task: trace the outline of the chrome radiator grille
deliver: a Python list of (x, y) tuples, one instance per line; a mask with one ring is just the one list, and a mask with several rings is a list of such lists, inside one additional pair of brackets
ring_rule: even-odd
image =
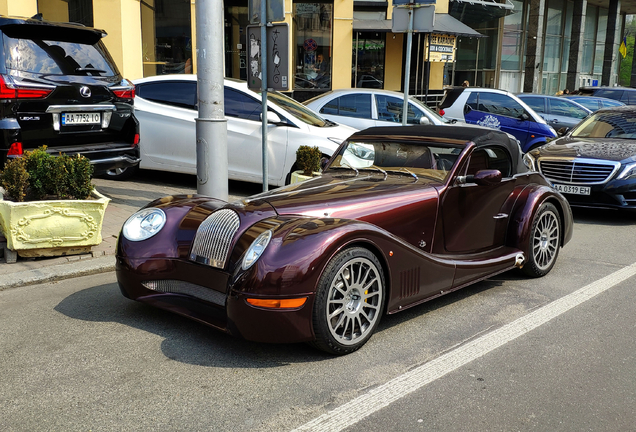
[(164, 293), (184, 294), (222, 306), (224, 306), (226, 297), (223, 293), (198, 285), (183, 281), (175, 280), (155, 280), (151, 281), (145, 281), (141, 284), (148, 289), (159, 292)]
[(224, 268), (226, 263), (230, 246), (233, 238), (239, 227), (239, 217), (233, 210), (223, 209), (213, 213), (205, 219), (198, 229), (195, 238), (190, 256), (190, 260), (209, 265), (213, 267)]
[(545, 177), (552, 181), (557, 183), (578, 184), (602, 184), (608, 181), (621, 165), (617, 162), (589, 160), (571, 159), (553, 159), (543, 158), (539, 160), (539, 170)]

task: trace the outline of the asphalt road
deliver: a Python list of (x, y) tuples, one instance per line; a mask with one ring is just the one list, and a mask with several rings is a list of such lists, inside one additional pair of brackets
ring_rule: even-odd
[[(343, 357), (330, 357), (303, 344), (266, 345), (237, 340), (187, 319), (123, 298), (111, 273), (0, 292), (0, 430), (106, 430), (153, 430), (284, 431), (293, 429), (371, 431), (401, 430), (452, 431), (607, 431), (630, 431), (636, 429), (636, 311), (634, 299), (636, 215), (616, 212), (576, 211), (574, 240), (562, 250), (555, 269), (543, 279), (527, 279), (512, 271), (393, 316), (383, 317), (379, 330), (362, 350)], [(186, 184), (172, 183), (165, 187), (189, 189), (192, 176), (184, 176)], [(142, 178), (127, 185), (130, 190), (146, 190)], [(622, 276), (615, 280), (602, 279), (612, 275)]]

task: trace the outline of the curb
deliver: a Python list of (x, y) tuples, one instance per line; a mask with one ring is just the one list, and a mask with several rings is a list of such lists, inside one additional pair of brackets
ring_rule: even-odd
[(4, 275), (0, 281), (0, 291), (11, 288), (50, 282), (58, 280), (114, 271), (116, 259), (114, 255), (105, 255), (105, 256), (84, 260), (79, 260), (68, 263), (61, 264), (12, 274)]

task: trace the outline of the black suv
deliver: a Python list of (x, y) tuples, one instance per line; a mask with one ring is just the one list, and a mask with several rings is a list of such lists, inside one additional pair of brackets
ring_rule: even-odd
[(55, 23), (32, 19), (0, 17), (0, 130), (1, 134), (0, 153), (0, 170), (8, 158), (18, 157), (25, 151), (45, 145), (51, 154), (82, 154), (91, 160), (95, 175), (106, 175), (111, 178), (122, 179), (130, 177), (137, 168), (140, 159), (139, 148), (139, 126), (133, 112), (134, 85), (122, 77), (100, 38), (107, 36), (104, 31), (70, 23)]

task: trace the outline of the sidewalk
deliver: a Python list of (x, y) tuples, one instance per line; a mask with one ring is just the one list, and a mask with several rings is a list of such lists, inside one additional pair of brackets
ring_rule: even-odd
[[(0, 290), (16, 287), (111, 271), (115, 269), (115, 256), (117, 237), (125, 220), (141, 207), (154, 199), (169, 195), (180, 194), (196, 194), (196, 183), (194, 187), (157, 185), (143, 178), (139, 181), (134, 180), (121, 182), (99, 179), (92, 180), (98, 191), (112, 200), (107, 206), (102, 229), (102, 244), (93, 247), (90, 253), (86, 254), (61, 257), (41, 258), (18, 258), (16, 263), (6, 263), (4, 256), (0, 257)], [(246, 195), (230, 195), (229, 201), (237, 200)]]

